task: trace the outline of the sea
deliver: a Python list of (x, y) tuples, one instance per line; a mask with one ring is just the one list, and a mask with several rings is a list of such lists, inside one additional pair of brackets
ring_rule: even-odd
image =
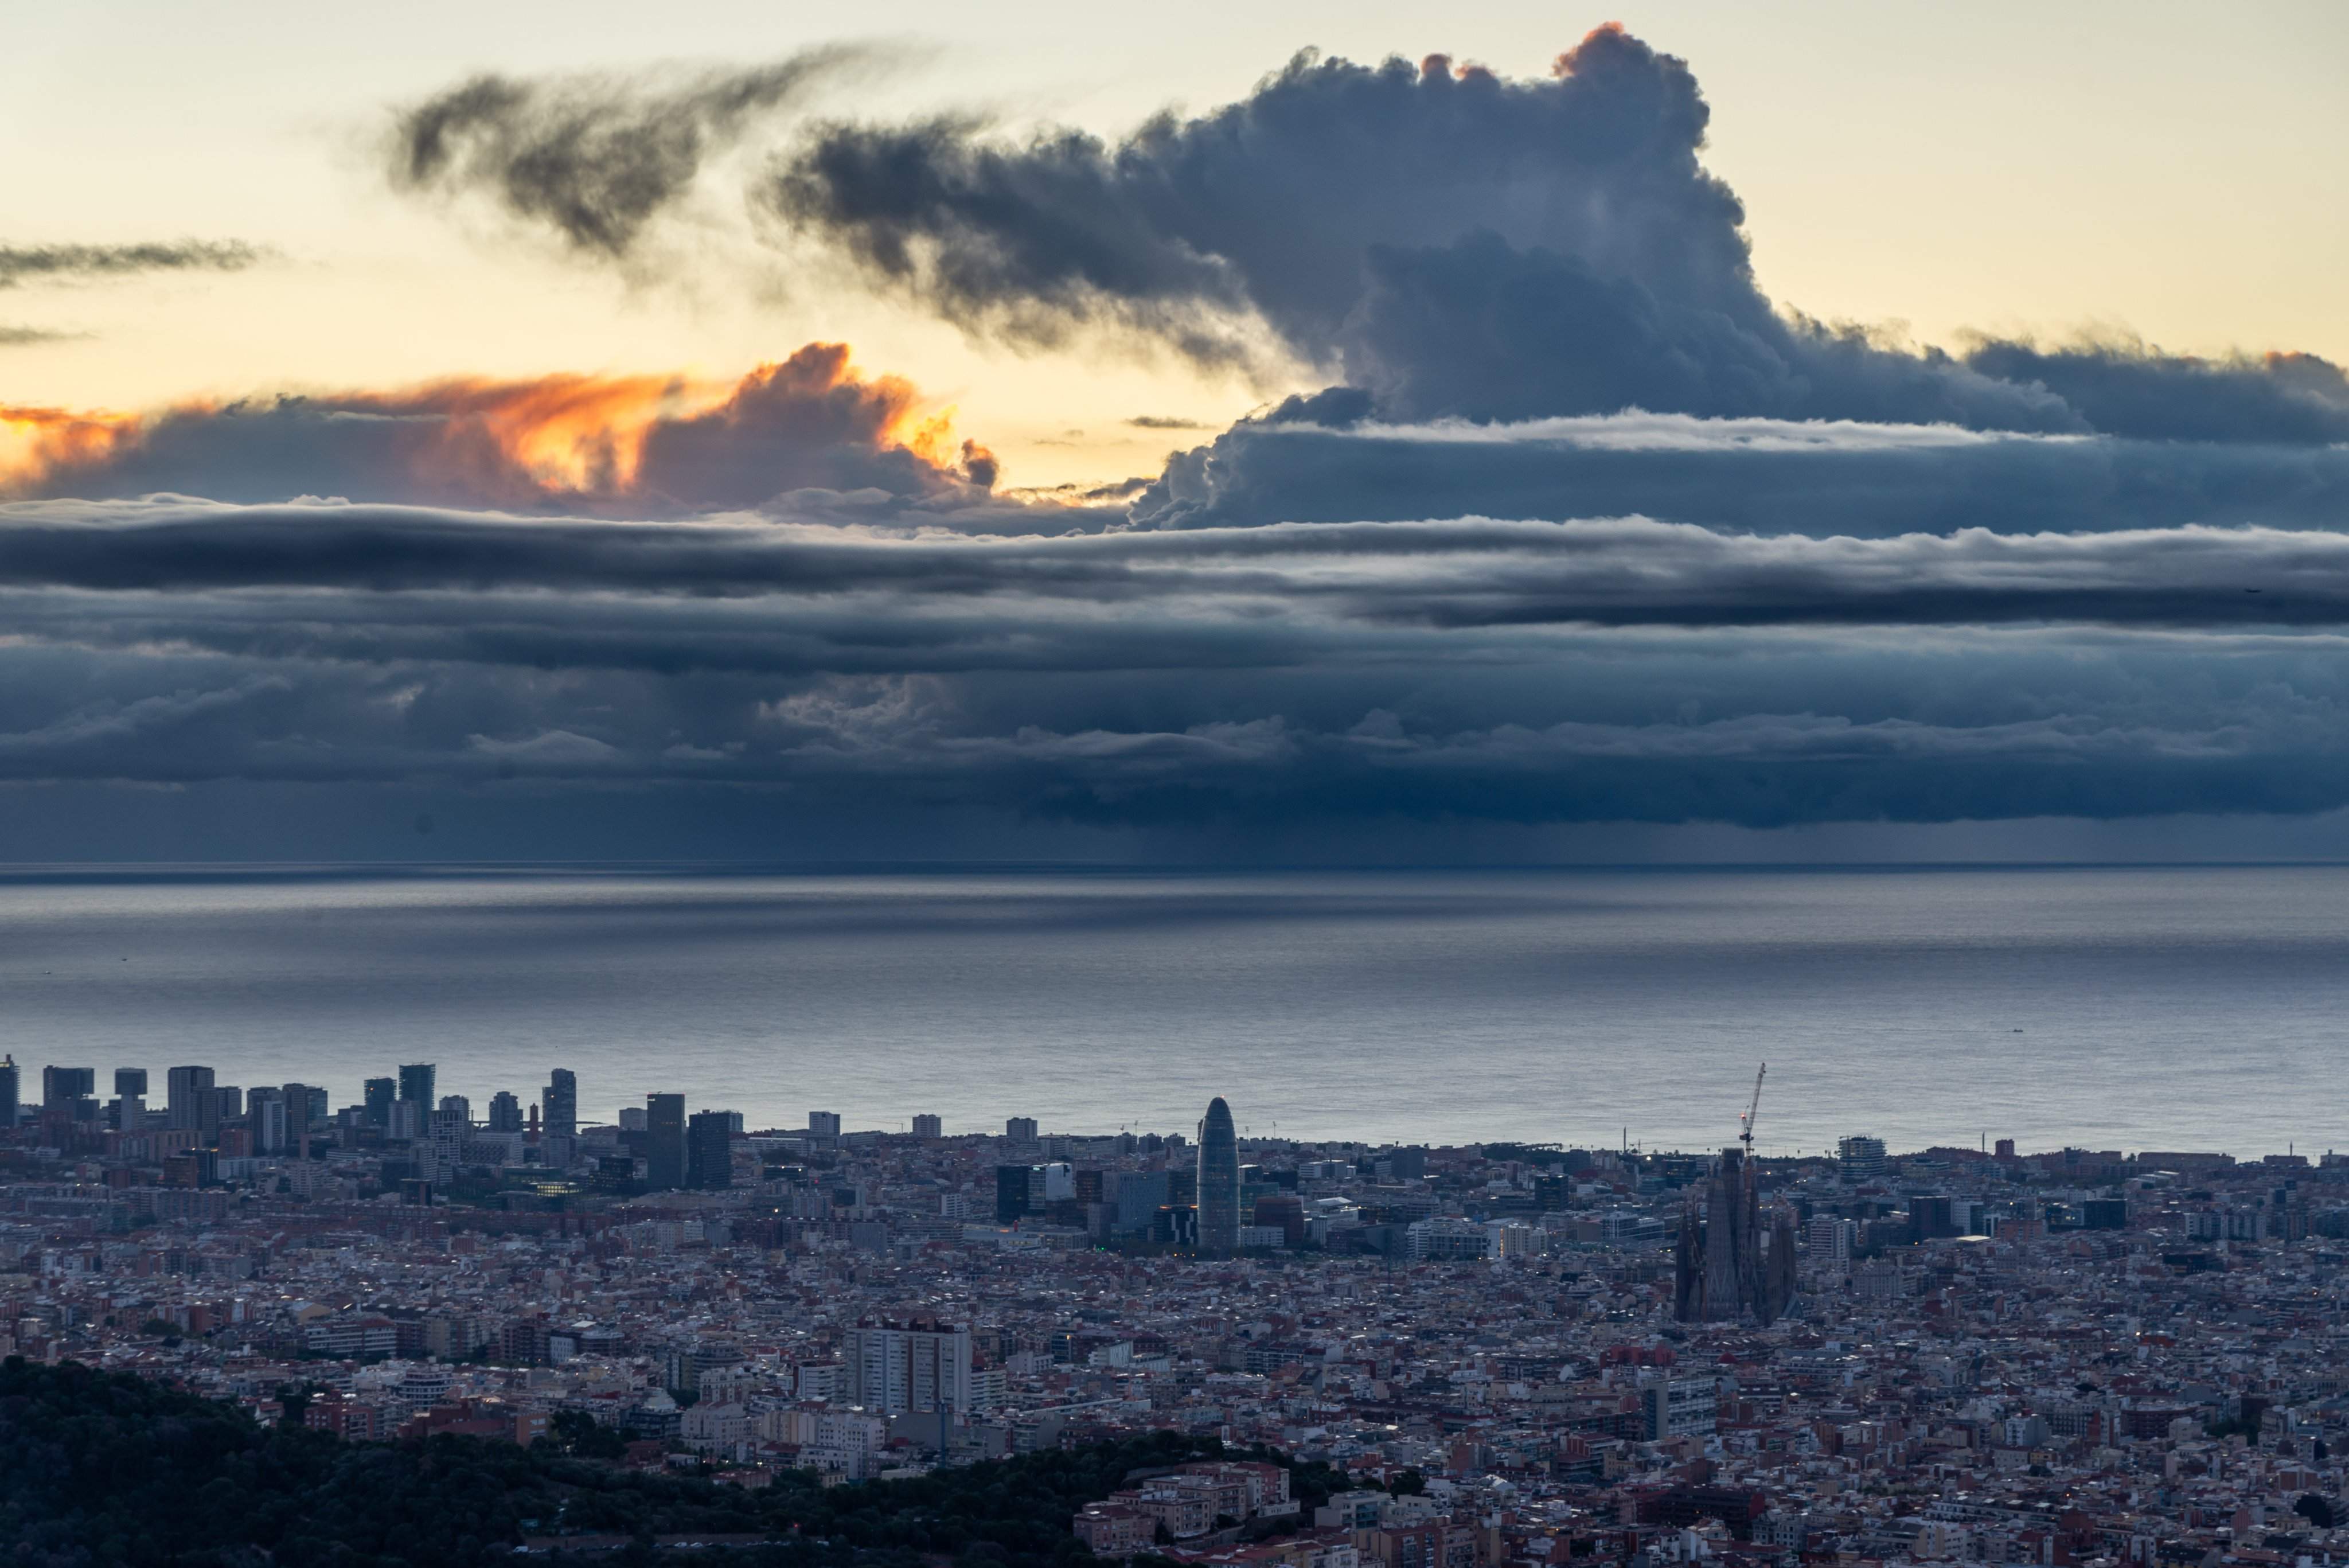
[(1193, 1132), (1211, 1096), (1227, 1097), (1245, 1138), (1699, 1149), (1730, 1143), (1766, 1061), (1755, 1140), (1764, 1152), (1818, 1151), (1857, 1133), (1908, 1149), (2015, 1138), (2022, 1147), (2321, 1154), (2349, 1139), (2349, 868), (2341, 866), (1623, 869), (1234, 872), (1036, 868), (823, 870), (442, 866), (0, 869), (0, 1038), (35, 1098), (44, 1064), (97, 1067), (102, 1096), (117, 1066), (146, 1067), (159, 1105), (167, 1066), (209, 1064), (222, 1084), (324, 1084), (338, 1107), (404, 1063), (436, 1063), (440, 1093), (536, 1100), (552, 1067), (575, 1071), (584, 1121), (668, 1090), (763, 1128), (804, 1127), (810, 1109), (837, 1110), (849, 1128), (900, 1130), (926, 1112), (957, 1134), (1033, 1116), (1048, 1133)]

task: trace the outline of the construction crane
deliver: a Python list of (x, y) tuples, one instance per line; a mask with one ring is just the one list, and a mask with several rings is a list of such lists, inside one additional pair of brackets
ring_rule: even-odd
[(1741, 1117), (1742, 1128), (1739, 1137), (1750, 1161), (1754, 1147), (1754, 1131), (1766, 1069), (1766, 1060), (1758, 1067), (1750, 1107)]

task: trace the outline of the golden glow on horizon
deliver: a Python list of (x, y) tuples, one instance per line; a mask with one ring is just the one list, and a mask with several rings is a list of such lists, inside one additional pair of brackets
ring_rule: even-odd
[[(679, 373), (605, 375), (562, 372), (529, 379), (445, 378), (401, 389), (283, 394), (335, 416), (410, 421), (419, 431), (409, 460), (417, 468), (480, 474), (487, 481), (518, 474), (544, 496), (622, 497), (636, 490), (647, 441), (659, 427), (709, 416), (755, 418), (757, 400), (778, 390), (802, 400), (843, 390), (879, 413), (878, 426), (864, 432), (874, 449), (903, 448), (941, 470), (993, 459), (986, 446), (956, 436), (954, 406), (928, 407), (913, 383), (896, 376), (864, 377), (843, 344), (811, 344), (786, 360), (763, 362), (732, 382)], [(265, 410), (276, 399), (254, 398), (231, 402), (191, 399), (142, 413), (0, 405), (0, 496), (37, 493), (46, 484), (133, 451), (168, 420), (237, 417), (242, 410)], [(833, 436), (856, 440), (854, 424)]]
[(141, 424), (138, 416), (108, 411), (0, 405), (0, 494), (36, 483), (55, 471), (101, 462), (140, 436)]
[(337, 408), (444, 421), (441, 445), (453, 446), (478, 433), (490, 441), (503, 459), (549, 493), (610, 493), (634, 487), (647, 432), (659, 421), (699, 413), (724, 395), (680, 378), (654, 376), (602, 377), (559, 373), (532, 380), (498, 382), (456, 378), (402, 392), (334, 400)]
[[(2349, 12), (2331, 0), (2283, 0), (2254, 8), (2087, 0), (2062, 8), (2001, 0), (1960, 11), (1808, 0), (1764, 8), (1714, 0), (1570, 10), (1518, 0), (1438, 15), (1401, 0), (1314, 0), (1279, 8), (1211, 0), (1177, 28), (1058, 0), (999, 6), (978, 35), (943, 0), (914, 0), (881, 23), (912, 40), (954, 39), (949, 67), (912, 67), (861, 86), (852, 114), (890, 120), (982, 104), (1015, 132), (1043, 122), (1120, 134), (1172, 102), (1194, 113), (1235, 99), (1303, 45), (1362, 60), (1394, 54), (1533, 77), (1602, 17), (1691, 62), (1713, 111), (1704, 162), (1744, 200), (1764, 291), (1822, 319), (1907, 325), (1911, 341), (1954, 347), (1968, 327), (2054, 340), (2111, 326), (2181, 354), (2301, 349), (2349, 363), (2349, 204), (2331, 200), (2349, 142), (2349, 95), (2337, 90)], [(271, 247), (278, 260), (235, 274), (0, 289), (0, 326), (47, 335), (0, 346), (0, 400), (53, 408), (156, 408), (264, 386), (423, 386), (456, 369), (522, 382), (549, 367), (742, 366), (745, 345), (841, 337), (958, 408), (1027, 484), (1106, 481), (1146, 472), (1252, 405), (1319, 382), (1255, 386), (1092, 342), (1061, 353), (1006, 352), (761, 247), (733, 204), (713, 200), (691, 212), (646, 276), (625, 281), (383, 192), (372, 146), (381, 111), (488, 67), (513, 74), (772, 58), (871, 25), (734, 0), (678, 11), (416, 0), (394, 36), (367, 32), (355, 12), (274, 0), (202, 9), (151, 0), (90, 0), (13, 16), (0, 137), (12, 173), (9, 243), (137, 242), (180, 234), (232, 237)], [(1173, 434), (1127, 422), (1173, 414), (1208, 428)], [(583, 462), (558, 441), (557, 470)]]

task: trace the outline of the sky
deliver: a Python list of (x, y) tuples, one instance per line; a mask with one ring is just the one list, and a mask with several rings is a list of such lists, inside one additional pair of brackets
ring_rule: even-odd
[(1198, 6), (1184, 21), (1095, 5), (900, 6), (869, 34), (803, 7), (417, 5), (400, 10), (111, 3), (21, 17), (0, 68), (0, 145), (12, 169), (0, 281), (0, 860), (523, 858), (1394, 860), (2333, 857), (2349, 852), (2343, 611), (2349, 603), (2349, 105), (2336, 88), (2349, 24), (2339, 6), (1668, 5), (1585, 16), (1527, 5)]

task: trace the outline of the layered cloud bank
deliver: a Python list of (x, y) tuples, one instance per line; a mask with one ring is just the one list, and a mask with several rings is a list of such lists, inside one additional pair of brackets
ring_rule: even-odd
[(1603, 28), (1530, 82), (1439, 61), (1372, 67), (1301, 57), (1239, 104), (1109, 142), (1071, 132), (1009, 139), (971, 117), (888, 126), (801, 118), (849, 55), (666, 83), (479, 79), (401, 115), (399, 182), (440, 194), (478, 192), (585, 255), (623, 263), (722, 163), (778, 236), (975, 334), (1021, 347), (1147, 341), (1208, 362), (1308, 368), (1330, 385), (1213, 434), (1113, 510), (1020, 496), (907, 387), (817, 344), (727, 386), (668, 378), (560, 377), (183, 407), (133, 418), (0, 410), (17, 437), (0, 480), (0, 774), (22, 799), (174, 800), (243, 847), (256, 812), (300, 828), (302, 852), (419, 852), (411, 821), (496, 823), (515, 853), (988, 854), (1247, 842), (1258, 854), (1351, 842), (1375, 858), (1397, 824), (1814, 824), (2318, 813), (2349, 805), (2349, 388), (2337, 366), (2292, 352), (2188, 358), (2126, 340), (1917, 350), (1780, 308), (1755, 286), (1738, 201), (1700, 161), (1708, 112), (1685, 66)]

